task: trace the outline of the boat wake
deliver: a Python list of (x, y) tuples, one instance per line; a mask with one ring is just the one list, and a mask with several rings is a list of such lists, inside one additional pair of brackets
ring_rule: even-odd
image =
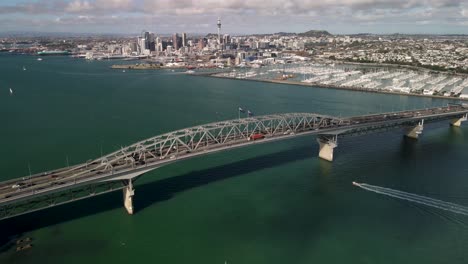
[(423, 196), (405, 192), (392, 189), (372, 185), (364, 183), (359, 183), (353, 182), (353, 185), (357, 186), (365, 190), (395, 198), (404, 200), (424, 205), (459, 214), (466, 215), (468, 216), (468, 207), (456, 204), (435, 199), (428, 197)]

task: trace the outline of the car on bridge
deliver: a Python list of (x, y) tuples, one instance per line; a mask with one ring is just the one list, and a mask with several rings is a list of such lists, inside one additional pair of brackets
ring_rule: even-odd
[(257, 134), (253, 134), (248, 138), (249, 142), (251, 140), (253, 141), (265, 138), (265, 135), (261, 133), (255, 133)]
[(12, 188), (15, 189), (19, 188), (23, 185), (25, 184), (18, 184), (20, 183), (12, 185)]

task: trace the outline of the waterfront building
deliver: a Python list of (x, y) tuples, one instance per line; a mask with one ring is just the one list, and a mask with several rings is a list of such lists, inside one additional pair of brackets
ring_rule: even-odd
[(225, 45), (229, 45), (231, 42), (231, 38), (229, 34), (224, 34), (223, 38), (223, 42)]
[(157, 43), (159, 44), (155, 44), (155, 51), (158, 52), (158, 53), (163, 51), (163, 47), (162, 43)]
[(244, 61), (246, 59), (247, 55), (247, 53), (245, 52), (239, 52), (238, 51), (237, 56), (241, 61)]
[(207, 39), (205, 38), (200, 38), (198, 41), (198, 49), (202, 50), (203, 49), (205, 48), (207, 41)]
[(138, 52), (138, 42), (131, 42), (130, 45), (131, 52)]
[(162, 41), (160, 37), (156, 37), (155, 40), (154, 44), (155, 50), (158, 53), (163, 51), (163, 46)]
[(166, 48), (166, 56), (167, 56), (171, 55), (173, 51), (173, 47), (170, 45), (169, 44)]
[(189, 53), (190, 49), (188, 48), (190, 47), (184, 46), (180, 48), (179, 51), (180, 54), (184, 54)]

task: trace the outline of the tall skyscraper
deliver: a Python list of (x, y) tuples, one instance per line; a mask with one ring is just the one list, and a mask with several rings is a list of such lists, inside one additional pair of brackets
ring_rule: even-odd
[(155, 51), (155, 37), (154, 33), (150, 33), (148, 36), (148, 39), (146, 39), (146, 45), (150, 51)]
[(186, 33), (182, 33), (182, 46), (185, 47), (187, 46), (187, 37)]
[(219, 16), (218, 18), (217, 24), (218, 30), (218, 43), (222, 42), (221, 41), (220, 33), (221, 29), (221, 22)]
[(181, 48), (182, 44), (182, 38), (176, 33), (174, 33), (172, 37), (172, 45), (175, 51), (179, 50)]
[(145, 39), (142, 37), (138, 37), (137, 44), (138, 48), (137, 52), (139, 53), (137, 54), (141, 54), (145, 53)]
[(162, 42), (160, 37), (156, 37), (155, 42), (155, 51), (160, 52), (164, 51), (163, 50), (163, 47)]
[(143, 31), (141, 36), (144, 40), (144, 47), (141, 48), (143, 49), (148, 49), (149, 51), (150, 47), (150, 33), (146, 31)]
[(154, 34), (143, 30), (140, 37), (138, 37), (138, 49), (139, 47), (138, 53), (141, 54), (145, 54), (149, 55), (151, 52), (155, 50), (154, 38), (155, 38)]
[(172, 48), (173, 46), (176, 51), (178, 49), (177, 45), (177, 41), (178, 35), (179, 34), (175, 33), (172, 35)]

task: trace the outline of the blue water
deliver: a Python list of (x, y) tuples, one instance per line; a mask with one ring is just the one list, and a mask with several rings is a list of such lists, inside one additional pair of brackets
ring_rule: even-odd
[[(58, 207), (0, 222), (0, 263), (141, 263), (148, 262), (171, 263), (335, 263), (467, 263), (467, 217), (382, 196), (353, 187), (350, 182), (357, 181), (396, 189), (468, 206), (467, 127), (452, 128), (445, 123), (427, 125), (419, 141), (405, 140), (399, 130), (378, 134), (340, 139), (333, 164), (317, 159), (318, 148), (313, 135), (233, 150), (175, 163), (149, 173), (137, 181), (135, 199), (136, 215), (128, 216), (122, 206), (122, 194), (118, 192)], [(219, 120), (237, 118), (239, 106), (252, 111), (257, 115), (290, 112), (315, 112), (339, 116), (347, 116), (448, 104), (448, 100), (360, 92), (192, 76), (169, 71), (128, 71), (112, 70), (108, 61), (90, 62), (64, 57), (47, 57), (41, 62), (30, 56), (14, 56), (0, 54), (0, 179), (4, 180), (28, 175), (28, 163), (33, 173), (65, 166), (67, 158), (71, 164), (82, 162), (139, 140), (173, 130)], [(16, 253), (10, 241), (27, 236), (33, 238), (33, 249)], [(10, 86), (14, 91), (14, 96), (8, 95)]]

